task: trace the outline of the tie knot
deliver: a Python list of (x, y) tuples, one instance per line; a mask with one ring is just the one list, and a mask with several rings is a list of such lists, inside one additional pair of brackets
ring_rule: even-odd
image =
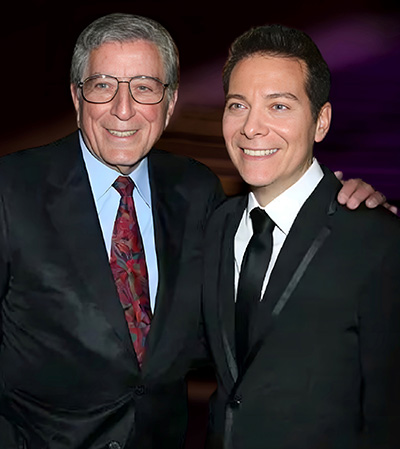
[(134, 187), (134, 184), (131, 178), (126, 176), (119, 176), (115, 181), (112, 186), (119, 192), (122, 197), (128, 197), (132, 196), (133, 191)]
[(250, 216), (252, 221), (253, 227), (253, 232), (256, 234), (260, 234), (267, 231), (267, 232), (271, 233), (275, 225), (273, 221), (265, 211), (257, 207), (250, 212)]

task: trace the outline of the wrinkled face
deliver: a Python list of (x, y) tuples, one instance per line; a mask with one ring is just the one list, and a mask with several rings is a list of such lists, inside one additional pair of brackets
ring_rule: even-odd
[(261, 205), (265, 205), (297, 181), (305, 172), (312, 162), (314, 141), (320, 142), (325, 136), (330, 126), (331, 108), (329, 103), (324, 104), (316, 124), (312, 117), (310, 102), (305, 90), (306, 67), (303, 62), (295, 59), (255, 55), (239, 62), (232, 71), (223, 119), (223, 132), (229, 155), (241, 176), (251, 187)]
[[(105, 164), (123, 174), (129, 174), (146, 155), (160, 137), (168, 123), (175, 106), (177, 95), (169, 102), (166, 94), (161, 103), (153, 105), (143, 105), (135, 102), (130, 95), (128, 83), (119, 84), (119, 89), (116, 96), (111, 102), (104, 104), (92, 104), (83, 100), (79, 91), (74, 85), (70, 86), (79, 125), (86, 144), (94, 156)], [(83, 78), (97, 74), (112, 75), (121, 80), (140, 75), (155, 77), (166, 83), (166, 76), (161, 56), (155, 44), (147, 41), (139, 41), (120, 43), (105, 43), (91, 53)]]

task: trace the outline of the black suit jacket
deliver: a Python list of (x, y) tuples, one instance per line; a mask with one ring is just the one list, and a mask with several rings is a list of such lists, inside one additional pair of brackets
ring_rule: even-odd
[(155, 313), (148, 339), (147, 356), (140, 371), (115, 288), (90, 187), (76, 133), (51, 145), (10, 155), (0, 160), (0, 281), (1, 315), (0, 380), (0, 449), (27, 449), (177, 448), (182, 446), (186, 424), (186, 387), (184, 378), (194, 358), (200, 354), (199, 337), (201, 250), (206, 219), (223, 197), (219, 181), (210, 170), (193, 160), (154, 150), (148, 155), (159, 278)]
[(252, 332), (252, 345), (243, 375), (239, 376), (235, 359), (234, 334), (234, 236), (247, 203), (244, 197), (228, 200), (213, 214), (208, 227), (205, 248), (204, 310), (207, 333), (218, 373), (218, 390), (212, 399), (209, 443), (212, 448), (257, 449), (353, 449), (357, 448), (396, 449), (400, 447), (400, 227), (398, 218), (384, 209), (368, 210), (364, 207), (351, 211), (339, 205), (336, 198), (340, 185), (332, 173), (325, 170), (325, 176), (299, 213), (277, 259)]

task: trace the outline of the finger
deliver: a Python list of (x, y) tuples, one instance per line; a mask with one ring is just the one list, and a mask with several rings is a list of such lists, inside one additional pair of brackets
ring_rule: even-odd
[(343, 186), (338, 195), (338, 200), (341, 204), (345, 205), (349, 208), (352, 209), (356, 208), (369, 197), (375, 193), (375, 191), (372, 186), (366, 183), (360, 179), (352, 179), (343, 181)]
[(371, 195), (370, 195), (366, 201), (366, 203), (367, 207), (372, 208), (374, 208), (381, 204), (383, 205), (386, 201), (386, 197), (381, 192), (377, 191), (376, 191)]
[(392, 205), (387, 202), (383, 203), (383, 206), (393, 213), (397, 215), (398, 213), (398, 208), (396, 206)]
[(342, 171), (335, 171), (334, 173), (338, 180), (342, 181), (343, 180), (343, 176), (344, 176)]

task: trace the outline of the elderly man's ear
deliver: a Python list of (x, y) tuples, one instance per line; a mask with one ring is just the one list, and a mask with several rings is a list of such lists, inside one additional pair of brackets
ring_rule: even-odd
[(80, 128), (80, 96), (78, 92), (78, 89), (76, 85), (71, 83), (70, 88), (72, 99), (76, 113), (76, 119), (78, 128)]
[(175, 90), (175, 91), (172, 98), (171, 99), (168, 104), (168, 110), (166, 116), (165, 125), (164, 129), (167, 127), (173, 114), (178, 97), (178, 90)]

